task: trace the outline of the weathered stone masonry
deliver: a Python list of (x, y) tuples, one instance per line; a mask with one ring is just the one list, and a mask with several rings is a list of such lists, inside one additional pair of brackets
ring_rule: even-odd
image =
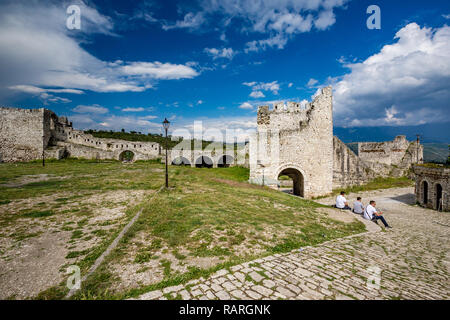
[(404, 136), (399, 136), (393, 142), (371, 143), (359, 143), (359, 157), (333, 134), (332, 87), (327, 87), (311, 102), (304, 106), (298, 103), (276, 104), (272, 110), (267, 106), (258, 107), (257, 122), (257, 132), (250, 140), (250, 182), (274, 187), (279, 185), (279, 176), (289, 176), (293, 181), (293, 194), (309, 198), (329, 194), (335, 188), (364, 184), (377, 177), (384, 176), (402, 176), (410, 169), (411, 165), (417, 162), (421, 163), (423, 158), (423, 148), (420, 144), (408, 142)]
[(277, 183), (279, 176), (287, 175), (294, 180), (294, 194), (306, 197), (312, 197), (330, 193), (332, 189), (333, 173), (333, 128), (332, 105), (332, 89), (328, 87), (310, 103), (304, 107), (298, 103), (279, 104), (275, 105), (273, 110), (269, 110), (268, 106), (259, 107), (257, 121), (257, 134), (250, 139), (250, 182), (261, 183), (264, 179), (264, 184), (272, 185)]
[(124, 153), (130, 150), (133, 154), (133, 160), (147, 160), (161, 157), (161, 149), (158, 143), (152, 142), (133, 142), (121, 140), (96, 138), (79, 130), (74, 130), (70, 121), (65, 117), (59, 117), (53, 112), (44, 108), (38, 109), (2, 108), (0, 110), (0, 162), (28, 161), (42, 158), (43, 150), (45, 158), (53, 158), (60, 159), (68, 156), (91, 159), (114, 159), (121, 160)]
[(415, 186), (416, 202), (425, 207), (436, 210), (450, 211), (450, 168), (443, 167), (439, 168), (439, 167), (434, 168), (417, 165), (412, 168), (416, 177), (415, 179), (416, 183)]

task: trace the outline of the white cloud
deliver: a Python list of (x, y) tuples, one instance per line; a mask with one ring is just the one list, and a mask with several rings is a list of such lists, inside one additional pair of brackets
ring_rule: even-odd
[(70, 99), (56, 96), (49, 93), (54, 93), (77, 94), (83, 94), (84, 92), (80, 90), (70, 89), (56, 89), (40, 88), (35, 86), (23, 85), (18, 85), (14, 86), (7, 87), (11, 90), (25, 93), (30, 94), (34, 96), (38, 96), (42, 100), (44, 105), (47, 105), (51, 103), (68, 103), (72, 101)]
[(272, 48), (283, 49), (287, 43), (288, 39), (288, 37), (282, 34), (278, 34), (274, 36), (266, 39), (261, 40), (257, 40), (251, 41), (246, 43), (246, 47), (244, 50), (246, 53), (251, 52), (256, 52), (270, 48)]
[(240, 109), (251, 110), (254, 108), (253, 105), (249, 104), (251, 103), (246, 102), (242, 103), (239, 107)]
[(253, 92), (258, 91), (270, 91), (274, 94), (276, 95), (278, 94), (280, 89), (280, 84), (279, 86), (278, 81), (274, 81), (272, 82), (267, 83), (261, 82), (244, 82), (243, 85), (247, 86), (252, 88)]
[(263, 92), (259, 91), (253, 91), (250, 95), (250, 97), (257, 98), (264, 98), (265, 96)]
[(77, 113), (81, 113), (100, 114), (104, 114), (108, 113), (109, 110), (106, 108), (96, 104), (94, 105), (89, 105), (91, 106), (85, 105), (79, 105), (73, 109), (71, 110)]
[(8, 77), (0, 77), (0, 88), (11, 87), (32, 94), (37, 94), (40, 88), (59, 88), (57, 89), (42, 89), (46, 92), (74, 93), (78, 94), (83, 90), (90, 90), (98, 92), (123, 92), (127, 91), (138, 92), (151, 88), (153, 83), (159, 80), (164, 80), (192, 78), (199, 74), (189, 66), (168, 63), (154, 62), (131, 62), (125, 63), (121, 61), (111, 62), (100, 60), (85, 50), (80, 44), (90, 41), (89, 36), (94, 33), (100, 33), (114, 37), (114, 26), (111, 19), (99, 13), (96, 9), (85, 6), (78, 1), (73, 2), (82, 6), (82, 21), (81, 30), (67, 30), (65, 22), (67, 15), (65, 11), (66, 7), (59, 4), (37, 2), (9, 2), (0, 3), (0, 74), (8, 74)]
[(124, 112), (142, 112), (146, 110), (142, 107), (132, 108), (134, 107), (128, 107), (121, 110)]
[(312, 78), (308, 81), (307, 86), (311, 88), (312, 87), (314, 87), (318, 82), (318, 80)]
[(198, 72), (192, 68), (188, 66), (184, 65), (167, 63), (155, 62), (133, 62), (129, 64), (122, 66), (121, 69), (124, 74), (136, 76), (146, 76), (155, 79), (172, 80), (176, 80), (186, 78), (193, 78), (198, 76)]
[(40, 88), (35, 86), (25, 85), (18, 85), (14, 86), (10, 86), (9, 89), (23, 92), (33, 94), (37, 94), (46, 92), (57, 93), (64, 93), (77, 94), (81, 94), (85, 93), (81, 90), (71, 89), (56, 89)]
[(232, 60), (236, 53), (232, 48), (224, 48), (220, 49), (214, 48), (206, 48), (203, 50), (215, 60), (220, 58)]
[(416, 125), (426, 123), (448, 121), (450, 94), (450, 27), (446, 25), (435, 29), (420, 26), (415, 23), (411, 23), (398, 31), (395, 37), (396, 43), (384, 46), (380, 51), (360, 63), (348, 64), (350, 72), (336, 82), (334, 95), (336, 124), (343, 126), (368, 125)]
[(325, 30), (335, 23), (335, 18), (334, 9), (343, 7), (348, 0), (261, 0), (257, 1), (251, 0), (202, 0), (203, 11), (217, 19), (217, 14), (222, 15), (223, 28), (230, 25), (230, 20), (240, 21), (244, 32), (248, 33), (250, 32), (271, 35), (266, 39), (250, 41), (247, 44), (246, 52), (264, 50), (268, 48), (274, 48), (283, 49), (287, 42), (293, 35), (310, 31), (314, 29), (321, 30)]
[(197, 105), (200, 105), (204, 103), (204, 101), (200, 100), (198, 100), (197, 103)]
[(335, 13), (331, 10), (326, 10), (328, 11), (324, 11), (320, 12), (318, 17), (314, 22), (315, 27), (319, 30), (324, 30), (328, 28), (336, 22)]
[(186, 139), (190, 139), (194, 137), (223, 142), (233, 143), (234, 141), (243, 142), (249, 139), (250, 135), (256, 131), (256, 121), (255, 117), (219, 117), (217, 118), (211, 118), (183, 119), (173, 124), (172, 134), (175, 136), (181, 136)]
[(442, 16), (446, 19), (450, 19), (450, 14), (443, 14)]
[(157, 118), (157, 116), (149, 115), (145, 116), (140, 116), (139, 119), (144, 120), (152, 120)]
[(190, 12), (184, 16), (183, 20), (176, 21), (174, 24), (167, 23), (167, 22), (163, 23), (162, 28), (165, 30), (184, 28), (189, 29), (196, 29), (200, 27), (205, 21), (204, 15), (203, 12), (194, 13)]
[(289, 83), (288, 86), (290, 89), (293, 85), (293, 83)]

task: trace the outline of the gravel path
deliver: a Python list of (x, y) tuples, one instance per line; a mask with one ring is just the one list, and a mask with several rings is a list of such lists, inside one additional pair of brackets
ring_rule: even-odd
[[(375, 224), (371, 225), (369, 232), (359, 235), (330, 241), (314, 247), (309, 247), (284, 254), (278, 254), (232, 267), (230, 270), (220, 270), (207, 279), (194, 280), (186, 284), (154, 291), (142, 295), (137, 299), (164, 299), (178, 297), (184, 299), (417, 299), (450, 299), (450, 283), (449, 279), (450, 261), (449, 239), (450, 231), (450, 214), (428, 210), (412, 205), (414, 197), (412, 188), (400, 188), (360, 194), (366, 202), (372, 199), (377, 201), (378, 207), (384, 211), (386, 219), (395, 228), (385, 231), (379, 231)], [(329, 198), (319, 201), (325, 204), (332, 204), (334, 199)], [(349, 199), (352, 203), (356, 195), (350, 195)]]

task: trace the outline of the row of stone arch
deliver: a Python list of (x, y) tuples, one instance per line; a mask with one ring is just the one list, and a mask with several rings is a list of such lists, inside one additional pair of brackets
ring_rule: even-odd
[[(441, 208), (441, 204), (443, 197), (443, 189), (441, 184), (437, 183), (434, 186), (434, 193), (430, 193), (431, 189), (429, 185), (428, 181), (424, 180), (421, 185), (422, 191), (421, 193), (423, 198), (420, 200), (422, 200), (422, 204), (427, 207), (431, 207), (436, 210), (439, 210), (443, 208)], [(434, 199), (431, 198), (429, 193), (434, 194)]]
[[(180, 156), (179, 156), (172, 161), (172, 165), (187, 166), (194, 166), (198, 168), (211, 168), (215, 165), (213, 161), (210, 157), (206, 156), (201, 156), (196, 159), (193, 165), (191, 163), (187, 158)], [(233, 165), (234, 163), (234, 157), (233, 157), (229, 155), (224, 155), (218, 159), (217, 166), (220, 167), (229, 167)]]

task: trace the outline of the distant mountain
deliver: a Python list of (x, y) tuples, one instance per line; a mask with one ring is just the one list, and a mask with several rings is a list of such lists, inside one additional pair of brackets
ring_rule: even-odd
[(399, 135), (406, 135), (408, 140), (412, 141), (416, 140), (416, 134), (421, 135), (421, 142), (426, 143), (442, 143), (446, 144), (450, 143), (450, 122), (446, 123), (441, 123), (412, 126), (396, 126), (364, 127), (345, 128), (339, 127), (334, 127), (334, 134), (346, 143), (359, 142), (375, 142), (390, 141)]

